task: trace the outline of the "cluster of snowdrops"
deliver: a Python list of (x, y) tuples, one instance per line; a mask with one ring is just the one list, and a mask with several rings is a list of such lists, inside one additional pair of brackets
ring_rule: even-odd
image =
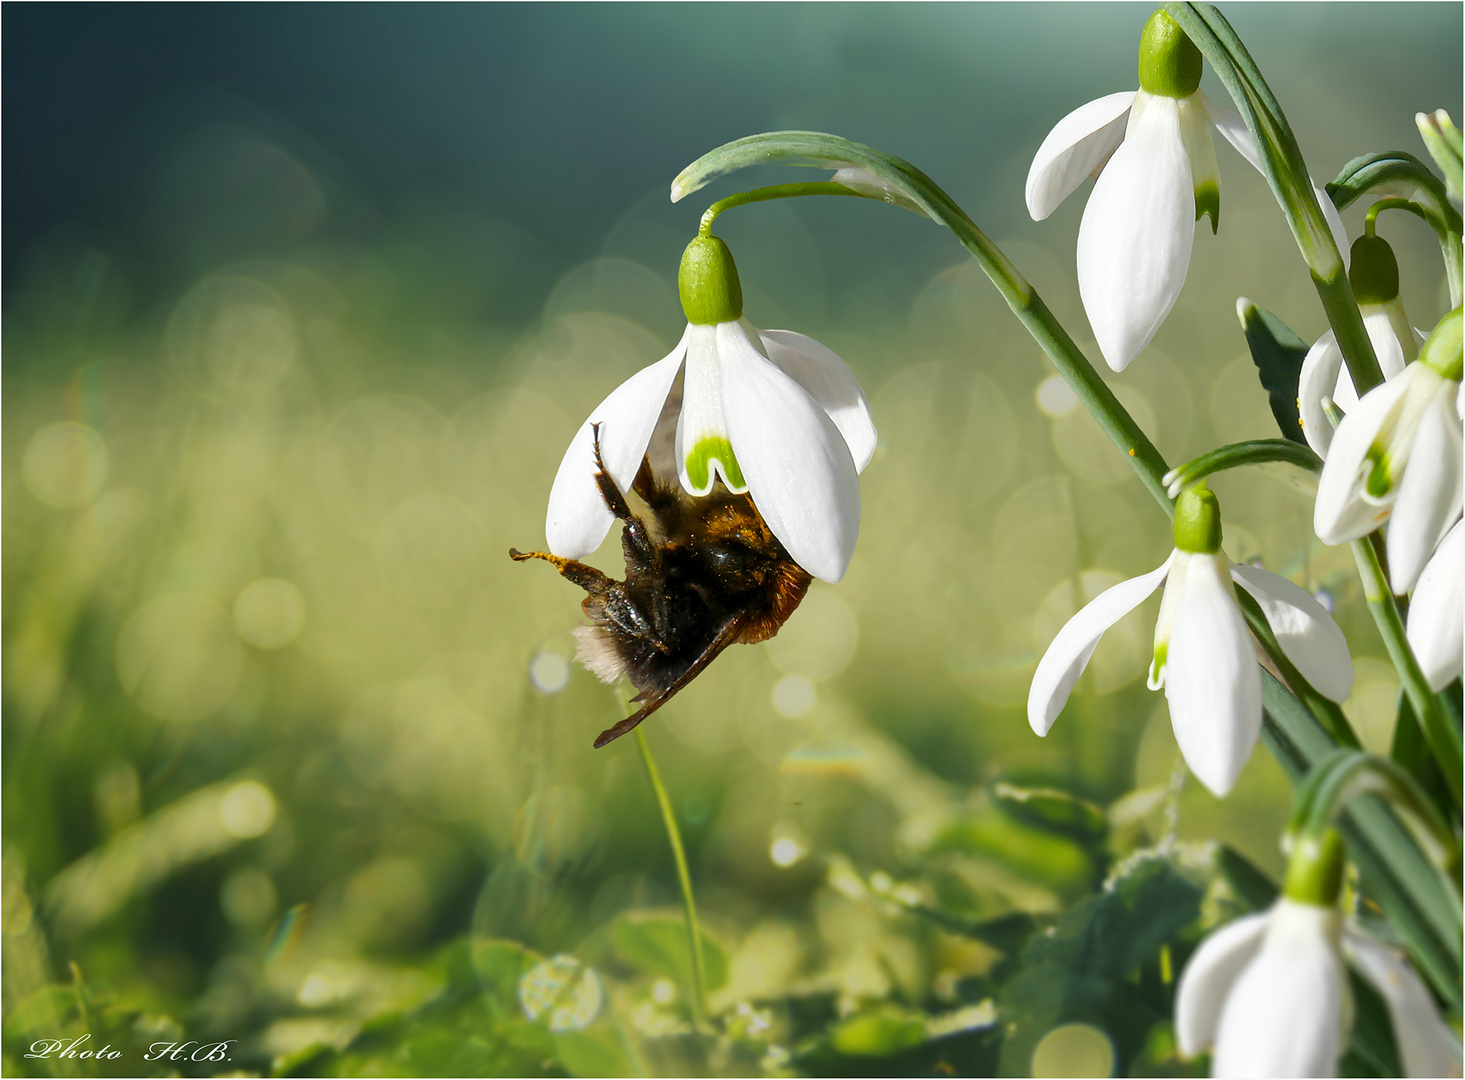
[[(554, 555), (577, 559), (598, 547), (615, 520), (594, 480), (597, 450), (616, 485), (628, 491), (645, 457), (692, 496), (745, 491), (791, 558), (816, 578), (838, 583), (854, 552), (860, 515), (858, 475), (873, 457), (877, 435), (860, 384), (834, 352), (794, 331), (757, 329), (745, 317), (735, 264), (710, 227), (721, 212), (763, 199), (825, 195), (868, 197), (917, 212), (950, 229), (973, 255), (1174, 523), (1174, 551), (1158, 568), (1097, 595), (1059, 631), (1036, 669), (1028, 701), (1029, 723), (1041, 737), (1058, 718), (1105, 630), (1163, 587), (1148, 686), (1165, 691), (1178, 747), (1194, 776), (1224, 797), (1263, 736), (1296, 778), (1296, 811), (1283, 842), (1290, 858), (1283, 894), (1270, 909), (1224, 925), (1196, 950), (1175, 988), (1175, 1032), (1182, 1054), (1211, 1051), (1215, 1076), (1336, 1075), (1350, 1020), (1347, 964), (1373, 985), (1389, 1010), (1404, 1071), (1413, 1076), (1459, 1074), (1459, 910), (1461, 597), (1465, 550), (1462, 504), (1461, 136), (1443, 112), (1417, 121), (1444, 180), (1407, 152), (1361, 155), (1324, 188), (1309, 173), (1279, 105), (1224, 17), (1208, 5), (1168, 4), (1145, 24), (1138, 59), (1140, 89), (1101, 96), (1060, 119), (1040, 147), (1026, 181), (1027, 210), (1039, 221), (1094, 176), (1077, 239), (1078, 288), (1100, 353), (1116, 373), (1141, 356), (1180, 295), (1200, 219), (1217, 228), (1221, 182), (1211, 127), (1271, 184), (1332, 328), (1310, 347), (1249, 300), (1236, 306), (1283, 437), (1224, 446), (1171, 470), (1017, 269), (941, 189), (903, 160), (826, 134), (784, 131), (735, 141), (706, 155), (675, 180), (673, 201), (740, 167), (783, 161), (833, 168), (831, 179), (755, 189), (712, 205), (683, 262), (679, 287), (690, 325), (672, 352), (615, 389), (584, 423), (564, 458), (550, 496), (546, 534)], [(1223, 552), (1221, 508), (1204, 479), (1216, 471), (1278, 460), (1317, 474), (1314, 530), (1324, 545), (1352, 544), (1368, 603), (1400, 676), (1404, 701), (1392, 757), (1365, 754), (1339, 707), (1354, 682), (1347, 641), (1323, 602), (1266, 568), (1234, 563)], [(1398, 264), (1376, 224), (1386, 210), (1402, 210), (1433, 228), (1440, 241), (1453, 307), (1427, 334), (1415, 329), (1399, 294)], [(1415, 911), (1421, 871), (1456, 916), (1454, 948)], [(1198, 87), (1207, 60), (1230, 92), (1236, 112), (1208, 99)], [(1366, 206), (1362, 233), (1351, 244), (1339, 210)]]

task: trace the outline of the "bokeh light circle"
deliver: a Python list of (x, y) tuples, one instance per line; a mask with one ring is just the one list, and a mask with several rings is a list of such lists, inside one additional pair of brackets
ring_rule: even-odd
[(42, 427), (30, 440), (23, 457), (22, 472), (27, 487), (39, 501), (54, 508), (68, 509), (87, 505), (96, 497), (105, 482), (109, 466), (107, 447), (100, 435), (90, 427), (80, 423), (60, 422)]
[(234, 609), (234, 623), (241, 637), (250, 644), (262, 649), (272, 650), (283, 648), (296, 640), (304, 628), (306, 613), (305, 602), (298, 588), (291, 582), (276, 578), (261, 578), (246, 586), (237, 597)]
[(1114, 1051), (1111, 1041), (1103, 1031), (1091, 1025), (1079, 1023), (1061, 1025), (1050, 1030), (1039, 1042), (1033, 1052), (1030, 1072), (1033, 1077), (1106, 1077), (1113, 1075)]
[(116, 660), (119, 679), (125, 691), (149, 714), (172, 720), (195, 720), (216, 711), (228, 698), (237, 681), (243, 663), (243, 651), (232, 620), (211, 599), (193, 594), (174, 594), (153, 599), (137, 610), (124, 626), (117, 641)]

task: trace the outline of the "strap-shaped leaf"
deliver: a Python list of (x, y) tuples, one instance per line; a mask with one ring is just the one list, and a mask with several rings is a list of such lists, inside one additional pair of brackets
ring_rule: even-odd
[(1307, 344), (1273, 313), (1250, 302), (1238, 302), (1237, 312), (1259, 379), (1268, 396), (1270, 408), (1284, 438), (1306, 445), (1301, 426), (1298, 401), (1298, 389), (1301, 369), (1308, 350)]
[(1460, 215), (1448, 201), (1444, 184), (1420, 159), (1404, 151), (1389, 151), (1363, 155), (1348, 162), (1325, 188), (1337, 209), (1342, 210), (1365, 195), (1392, 196), (1407, 199), (1421, 206), (1427, 212), (1422, 215), (1439, 234), (1448, 231), (1460, 233), (1462, 224)]

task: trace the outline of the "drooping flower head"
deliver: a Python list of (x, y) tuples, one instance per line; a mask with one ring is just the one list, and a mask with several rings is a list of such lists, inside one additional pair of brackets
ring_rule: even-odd
[[(1112, 94), (1083, 105), (1060, 120), (1040, 146), (1027, 176), (1026, 201), (1033, 220), (1044, 220), (1088, 175), (1096, 178), (1078, 233), (1077, 270), (1082, 301), (1102, 354), (1113, 370), (1121, 371), (1149, 344), (1178, 298), (1188, 270), (1197, 220), (1209, 215), (1214, 233), (1218, 226), (1220, 206), (1219, 170), (1209, 126), (1213, 125), (1259, 171), (1257, 148), (1240, 115), (1211, 103), (1198, 88), (1203, 66), (1200, 52), (1170, 15), (1158, 10), (1144, 26), (1139, 53), (1139, 90)], [(1323, 196), (1319, 201), (1341, 250), (1346, 250), (1346, 236), (1330, 200)]]
[(703, 234), (688, 244), (679, 272), (679, 290), (689, 326), (670, 354), (631, 377), (597, 406), (575, 436), (562, 461), (550, 495), (546, 529), (549, 549), (556, 555), (576, 559), (598, 548), (614, 520), (594, 482), (594, 427), (599, 424), (601, 452), (607, 470), (622, 490), (630, 488), (660, 420), (681, 389), (674, 439), (677, 479), (689, 495), (704, 496), (719, 482), (734, 493), (747, 492), (771, 530), (798, 564), (814, 576), (833, 583), (845, 574), (858, 532), (860, 507), (857, 475), (871, 459), (877, 441), (866, 398), (855, 377), (837, 355), (811, 338), (787, 330), (760, 331), (744, 318), (741, 285), (730, 251), (720, 238)]
[(1388, 552), (1393, 587), (1400, 594), (1412, 588), (1432, 552), (1462, 511), (1462, 429), (1458, 403), (1462, 363), (1461, 308), (1444, 317), (1421, 348), (1418, 359), (1391, 380), (1371, 389), (1337, 426), (1320, 478), (1314, 516), (1315, 532), (1325, 544), (1335, 545), (1364, 536), (1389, 519)]
[[(1424, 336), (1411, 327), (1399, 294), (1397, 261), (1389, 244), (1377, 235), (1364, 235), (1354, 242), (1351, 250), (1350, 283), (1379, 366), (1386, 381), (1397, 377), (1416, 357)], [(1329, 408), (1346, 414), (1357, 406), (1358, 397), (1333, 331), (1328, 329), (1307, 352), (1299, 377), (1298, 404), (1303, 434), (1309, 445), (1320, 457), (1326, 458), (1335, 431)]]
[(1225, 795), (1232, 788), (1258, 737), (1262, 716), (1261, 686), (1255, 647), (1237, 602), (1234, 585), (1255, 598), (1286, 656), (1319, 691), (1337, 702), (1346, 699), (1352, 686), (1352, 664), (1342, 632), (1318, 602), (1291, 581), (1250, 566), (1232, 564), (1221, 551), (1221, 522), (1217, 498), (1206, 488), (1187, 488), (1177, 500), (1174, 527), (1175, 549), (1161, 566), (1147, 575), (1120, 583), (1092, 600), (1059, 631), (1036, 669), (1028, 698), (1028, 718), (1035, 733), (1046, 736), (1086, 667), (1103, 633), (1163, 584), (1164, 592), (1155, 632), (1149, 687), (1165, 690), (1178, 745), (1190, 769), (1214, 794)]
[(1211, 1047), (1213, 1077), (1336, 1077), (1351, 1021), (1345, 961), (1375, 988), (1389, 1011), (1404, 1074), (1411, 1077), (1459, 1075), (1460, 1046), (1441, 1019), (1427, 989), (1402, 956), (1349, 925), (1336, 907), (1343, 873), (1343, 849), (1337, 831), (1331, 830), (1293, 852), (1283, 896), (1268, 910), (1238, 919), (1211, 933), (1192, 956), (1176, 987), (1175, 1032), (1182, 1055), (1193, 1056)]

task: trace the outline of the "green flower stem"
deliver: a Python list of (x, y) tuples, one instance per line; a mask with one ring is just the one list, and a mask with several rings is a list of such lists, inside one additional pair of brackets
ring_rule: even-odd
[(1321, 472), (1322, 460), (1307, 445), (1284, 439), (1264, 439), (1247, 441), (1226, 445), (1208, 452), (1167, 473), (1163, 478), (1173, 499), (1181, 489), (1202, 480), (1211, 474), (1240, 466), (1274, 462), (1284, 462), (1315, 473)]
[(1364, 234), (1371, 237), (1375, 235), (1377, 217), (1383, 210), (1394, 209), (1399, 209), (1407, 211), (1429, 224), (1431, 220), (1429, 213), (1425, 208), (1407, 199), (1401, 198), (1383, 198), (1372, 204), (1366, 212), (1364, 222)]
[(1386, 758), (1353, 750), (1339, 750), (1315, 765), (1297, 792), (1288, 831), (1292, 837), (1323, 836), (1349, 801), (1363, 795), (1376, 795), (1416, 819), (1435, 846), (1434, 855), (1452, 888), (1459, 888), (1460, 846), (1451, 827), (1411, 775), (1396, 763)]
[(1436, 233), (1444, 260), (1452, 307), (1461, 305), (1462, 279), (1462, 217), (1449, 201), (1445, 187), (1434, 173), (1419, 159), (1402, 150), (1361, 156), (1347, 163), (1334, 181), (1327, 185), (1327, 193), (1340, 212), (1362, 196), (1388, 190), (1413, 189), (1414, 195), (1406, 209), (1425, 220)]
[(795, 183), (770, 186), (732, 195), (715, 203), (703, 213), (699, 227), (699, 236), (709, 236), (711, 227), (716, 218), (725, 211), (741, 206), (764, 201), (785, 198), (822, 195), (865, 197), (863, 193), (840, 183), (822, 181), (818, 182)]
[(1218, 10), (1210, 4), (1169, 1), (1162, 5), (1198, 47), (1228, 90), (1256, 143), (1263, 170), (1304, 257), (1351, 376), (1360, 396), (1384, 381), (1344, 269), (1343, 260), (1314, 193), (1305, 162), (1283, 112), (1242, 42)]
[(706, 978), (700, 931), (691, 879), (681, 836), (672, 805), (643, 731), (638, 727), (634, 732), (638, 748), (659, 805), (675, 862), (686, 922), (692, 978), (690, 999), (694, 1029), (705, 1030), (707, 1018)]
[(1460, 810), (1462, 790), (1462, 751), (1461, 734), (1451, 721), (1438, 697), (1430, 688), (1407, 640), (1403, 620), (1383, 568), (1379, 548), (1383, 542), (1376, 531), (1368, 537), (1351, 542), (1370, 611), (1403, 684), (1403, 688), (1441, 772), (1450, 790), (1455, 809)]
[(1286, 656), (1255, 598), (1239, 586), (1235, 586), (1234, 591), (1239, 605), (1250, 629), (1272, 661), (1281, 677), (1283, 683), (1306, 708), (1338, 746), (1357, 749), (1361, 744), (1340, 706), (1317, 690), (1297, 669)]

